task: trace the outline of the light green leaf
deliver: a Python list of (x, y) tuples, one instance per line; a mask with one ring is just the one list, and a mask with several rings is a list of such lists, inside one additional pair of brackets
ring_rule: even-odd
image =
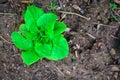
[(49, 35), (53, 33), (54, 25), (57, 19), (58, 19), (56, 15), (52, 13), (47, 13), (45, 14), (44, 14), (39, 18), (37, 22), (37, 26), (43, 31), (45, 31), (45, 34)]
[(116, 10), (118, 7), (118, 5), (114, 3), (110, 3), (109, 6), (111, 9)]
[(44, 10), (43, 12), (42, 8), (39, 8), (34, 5), (30, 6), (29, 7), (28, 5), (27, 10), (29, 10), (35, 19), (37, 21), (39, 17), (43, 15), (44, 14)]
[(19, 29), (22, 34), (23, 35), (28, 38), (27, 35), (27, 34), (31, 35), (31, 34), (27, 29), (25, 24), (21, 24), (19, 28)]
[(56, 22), (54, 28), (54, 34), (60, 34), (64, 32), (66, 28), (66, 27), (65, 23), (61, 22)]
[(40, 32), (36, 24), (37, 23), (33, 23), (30, 28), (30, 32), (36, 34), (34, 33), (39, 33)]
[(22, 52), (22, 56), (21, 54), (22, 59), (25, 64), (30, 65), (34, 63), (40, 59), (41, 59), (36, 53), (34, 50), (32, 50), (28, 51)]
[(50, 56), (51, 54), (51, 48), (52, 48), (50, 44), (48, 44), (36, 43), (35, 46), (35, 50), (40, 57), (44, 57), (45, 59), (46, 56)]
[(40, 32), (39, 29), (38, 29), (36, 24), (34, 22), (33, 25), (32, 23), (28, 31), (25, 24), (21, 24), (19, 29), (20, 31), (20, 32), (24, 33), (28, 32), (32, 33), (36, 34), (34, 33), (39, 33)]
[(31, 36), (30, 31), (29, 33), (25, 25), (26, 24), (21, 24), (19, 28), (19, 29), (21, 33), (24, 37), (29, 38)]
[(27, 29), (25, 25), (26, 24), (21, 24), (19, 28), (20, 32), (23, 33), (27, 31)]
[(53, 44), (52, 51), (50, 56), (47, 56), (45, 57), (51, 60), (59, 60), (64, 58), (68, 56), (69, 51), (68, 44), (66, 40), (63, 36), (59, 35), (61, 36), (57, 37), (53, 40)]
[[(38, 35), (39, 34), (32, 32), (34, 33), (29, 33), (31, 32), (27, 31), (25, 24), (21, 24), (20, 27), (20, 29), (19, 29), (23, 36), (27, 38), (27, 39), (36, 40), (36, 39)], [(34, 31), (34, 30), (33, 29), (33, 31)]]
[(12, 32), (11, 36), (12, 40), (16, 47), (20, 48), (22, 50), (27, 50), (32, 48), (33, 46), (32, 40), (26, 39), (19, 33), (17, 32)]
[(40, 16), (44, 14), (43, 10), (33, 5), (32, 6), (28, 6), (26, 11), (23, 15), (24, 17), (27, 30), (29, 30), (32, 25), (35, 24), (36, 24), (36, 22)]

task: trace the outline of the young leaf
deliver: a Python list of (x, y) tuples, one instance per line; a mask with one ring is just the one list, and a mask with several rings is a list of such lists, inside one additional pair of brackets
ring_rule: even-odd
[(36, 23), (33, 23), (30, 28), (30, 32), (36, 34), (34, 33), (39, 33), (40, 32), (38, 28)]
[(31, 34), (27, 29), (25, 25), (26, 24), (21, 24), (19, 28), (20, 31), (23, 36), (29, 39), (31, 39)]
[(40, 29), (46, 32), (44, 33), (49, 35), (53, 33), (54, 25), (57, 19), (57, 16), (55, 14), (51, 13), (48, 13), (44, 14), (38, 19), (37, 24)]
[(114, 3), (110, 3), (109, 6), (111, 9), (116, 10), (118, 7), (118, 5)]
[(30, 65), (34, 63), (40, 59), (42, 58), (38, 56), (34, 50), (32, 50), (28, 51), (22, 52), (22, 56), (21, 54), (22, 59), (25, 64)]
[(32, 23), (28, 31), (27, 28), (25, 24), (21, 24), (20, 26), (20, 30), (19, 28), (20, 32), (25, 33), (26, 31), (31, 33), (35, 33), (33, 34), (38, 33), (40, 32), (36, 24), (37, 23), (33, 23), (33, 25)]
[(34, 5), (30, 6), (29, 7), (28, 5), (27, 10), (29, 10), (35, 19), (37, 21), (39, 17), (43, 15), (44, 13), (44, 11), (40, 8), (39, 8)]
[(21, 24), (19, 28), (20, 32), (24, 34), (27, 30), (26, 26), (24, 25), (26, 24)]
[(59, 60), (64, 58), (68, 56), (69, 48), (68, 49), (68, 44), (66, 40), (63, 36), (58, 36), (60, 37), (56, 37), (53, 41), (53, 44), (52, 51), (50, 56), (46, 56), (48, 59), (53, 60)]
[(24, 38), (20, 33), (16, 32), (12, 32), (11, 36), (13, 43), (14, 41), (15, 46), (21, 49), (22, 50), (27, 50), (32, 48), (33, 46), (33, 45), (32, 41)]
[(56, 22), (54, 28), (54, 34), (60, 34), (64, 32), (66, 28), (66, 27), (65, 23), (61, 22)]
[(44, 14), (43, 10), (33, 5), (32, 6), (28, 6), (26, 11), (23, 15), (24, 17), (27, 30), (29, 30), (32, 25), (35, 24), (39, 17), (43, 15)]
[[(25, 24), (21, 24), (20, 27), (20, 29), (19, 29), (23, 36), (25, 36), (27, 39), (36, 40), (37, 36), (37, 33), (31, 33), (28, 31), (27, 30)], [(34, 31), (34, 30), (33, 29), (33, 31)]]
[(46, 44), (36, 43), (35, 46), (35, 50), (39, 56), (45, 58), (46, 56), (50, 56), (51, 54), (51, 48), (50, 44)]

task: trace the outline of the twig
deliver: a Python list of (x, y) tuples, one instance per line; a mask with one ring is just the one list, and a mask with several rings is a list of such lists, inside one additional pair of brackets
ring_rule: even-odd
[(33, 3), (35, 1), (33, 0), (22, 0), (21, 3)]
[[(116, 11), (112, 10), (119, 18), (120, 16)], [(120, 25), (120, 22), (117, 18), (117, 21)]]
[(76, 58), (78, 58), (78, 52), (76, 50), (75, 53)]
[(58, 67), (54, 66), (57, 70), (57, 71), (63, 75), (64, 77), (64, 74)]
[(62, 21), (66, 16), (66, 15), (65, 13), (59, 21)]
[(120, 16), (115, 10), (112, 10), (119, 18)]
[(110, 36), (115, 39), (119, 39), (119, 38), (112, 35)]
[(0, 38), (6, 42), (10, 44), (14, 44), (13, 43), (8, 41), (0, 35)]
[(88, 33), (86, 33), (88, 36), (94, 39), (95, 39), (97, 38), (92, 35)]
[(58, 10), (59, 13), (70, 14), (76, 15), (82, 18), (87, 20), (88, 21), (91, 19), (89, 18), (76, 13), (71, 12), (59, 11)]
[(20, 56), (20, 54), (14, 54), (13, 57)]
[(0, 15), (15, 15), (17, 14), (8, 13), (4, 13), (0, 12)]
[(62, 10), (63, 8), (63, 6), (61, 1), (59, 0), (59, 3)]
[(114, 26), (108, 25), (107, 25), (100, 23), (93, 22), (93, 24), (97, 24), (99, 27), (102, 26), (113, 28), (116, 28)]

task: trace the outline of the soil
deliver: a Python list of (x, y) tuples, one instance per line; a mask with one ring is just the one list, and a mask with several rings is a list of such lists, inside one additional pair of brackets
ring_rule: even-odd
[[(24, 22), (23, 20), (22, 13), (25, 9), (28, 4), (27, 0), (1, 0), (0, 3), (0, 80), (120, 80), (120, 23), (111, 18), (111, 16), (116, 15), (116, 12), (119, 16), (120, 12), (120, 6), (118, 3), (118, 8), (115, 13), (112, 9), (109, 8), (109, 4), (115, 1), (111, 0), (53, 0), (57, 2), (56, 7), (60, 7), (60, 11), (56, 11), (55, 12), (59, 17), (61, 21), (64, 21), (67, 25), (67, 29), (64, 35), (67, 40), (69, 44), (69, 49), (70, 49), (68, 57), (62, 60), (56, 61), (52, 61), (45, 59), (41, 60), (34, 64), (30, 66), (26, 66), (23, 62), (20, 56), (21, 52), (20, 50), (15, 47), (12, 43), (11, 39), (11, 35), (12, 31), (16, 31), (19, 29), (19, 25)], [(50, 9), (49, 0), (38, 0), (34, 1), (30, 0), (32, 5), (33, 4), (34, 4), (42, 8), (47, 12), (49, 7)], [(74, 13), (79, 14), (88, 18), (88, 20), (77, 15), (73, 14)], [(64, 13), (66, 12), (71, 12), (69, 13)], [(63, 12), (59, 12), (61, 11), (65, 11)]]

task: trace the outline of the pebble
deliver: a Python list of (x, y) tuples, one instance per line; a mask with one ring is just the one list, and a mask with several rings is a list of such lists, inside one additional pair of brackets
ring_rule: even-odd
[(72, 73), (70, 71), (66, 71), (66, 74), (70, 75)]
[(77, 67), (73, 66), (73, 70), (77, 69), (75, 68)]
[(115, 79), (116, 80), (118, 79), (118, 74), (119, 76), (118, 72), (115, 72), (113, 76)]
[(111, 71), (120, 71), (119, 67), (115, 65), (113, 67), (112, 65)]
[(64, 31), (66, 32), (70, 32), (71, 28), (68, 28)]
[(82, 9), (77, 5), (73, 5), (73, 8), (80, 11)]
[(112, 48), (110, 52), (113, 57), (114, 55), (115, 57), (116, 53), (115, 49)]

